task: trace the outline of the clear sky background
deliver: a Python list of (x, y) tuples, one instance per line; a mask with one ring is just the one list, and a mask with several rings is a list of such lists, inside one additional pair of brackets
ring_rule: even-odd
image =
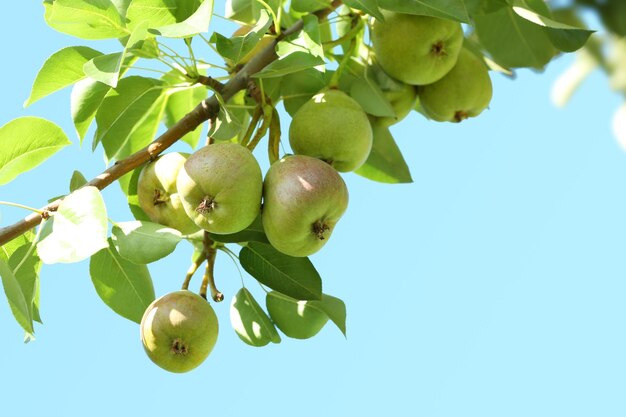
[[(626, 379), (626, 155), (611, 136), (610, 121), (622, 98), (609, 91), (605, 77), (596, 72), (563, 111), (555, 108), (548, 99), (552, 83), (573, 57), (563, 57), (542, 74), (522, 70), (515, 81), (493, 73), (494, 97), (490, 109), (478, 118), (458, 124), (436, 124), (414, 113), (393, 131), (413, 172), (414, 184), (393, 186), (373, 183), (352, 174), (344, 175), (350, 191), (350, 206), (325, 249), (312, 257), (324, 280), (324, 291), (344, 299), (348, 308), (348, 340), (330, 323), (315, 338), (304, 341), (283, 338), (283, 343), (255, 349), (240, 342), (229, 324), (229, 301), (215, 306), (222, 327), (215, 350), (204, 364), (189, 374), (169, 374), (152, 364), (142, 350), (138, 325), (116, 315), (100, 301), (89, 278), (87, 261), (78, 264), (43, 266), (40, 308), (45, 325), (36, 327), (37, 340), (26, 345), (3, 297), (0, 301), (0, 415), (56, 416), (209, 415), (224, 417), (249, 415), (300, 416), (475, 416), (480, 417), (625, 416)], [(70, 119), (68, 89), (22, 110), (34, 77), (47, 56), (65, 46), (85, 44), (100, 47), (53, 31), (44, 24), (42, 5), (37, 1), (14, 1), (4, 7), (0, 27), (2, 93), (0, 101), (0, 125), (22, 115), (38, 115), (58, 123), (75, 142), (37, 169), (0, 188), (0, 199), (41, 207), (49, 197), (66, 192), (73, 169), (78, 168), (90, 179), (104, 169), (100, 150), (80, 149)], [(175, 255), (150, 266), (158, 295), (178, 289), (188, 266), (191, 247), (180, 244)], [(222, 255), (217, 262), (218, 284), (229, 300), (240, 287), (240, 277), (232, 262)], [(109, 216), (118, 222), (131, 219), (118, 186), (105, 190)], [(6, 225), (26, 214), (22, 211), (2, 207), (0, 225)], [(247, 275), (246, 282), (261, 302), (264, 295)]]

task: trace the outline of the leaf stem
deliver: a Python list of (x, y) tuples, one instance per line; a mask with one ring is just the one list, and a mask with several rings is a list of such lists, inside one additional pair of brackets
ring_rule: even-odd
[(42, 210), (38, 209), (24, 205), (17, 203), (10, 202), (4, 201), (0, 201), (0, 205), (4, 205), (9, 206), (20, 208), (34, 212), (39, 214), (43, 214), (45, 212)]
[(45, 223), (42, 223), (39, 228), (34, 239), (33, 240), (27, 252), (21, 260), (19, 264), (14, 268), (13, 272), (14, 276), (26, 261), (27, 259), (32, 253), (41, 235), (41, 233)]

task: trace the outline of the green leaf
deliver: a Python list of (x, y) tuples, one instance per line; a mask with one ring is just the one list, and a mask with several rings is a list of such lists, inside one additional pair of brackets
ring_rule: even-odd
[(85, 63), (83, 67), (84, 73), (90, 78), (115, 88), (117, 86), (123, 64), (126, 60), (129, 49), (141, 42), (147, 37), (147, 29), (146, 22), (141, 22), (133, 31), (126, 43), (125, 49), (121, 52), (98, 56)]
[(622, 0), (607, 0), (603, 1), (596, 1), (595, 6), (601, 18), (602, 24), (611, 32), (620, 37), (626, 37), (626, 3)]
[(163, 26), (150, 30), (150, 32), (164, 37), (175, 38), (180, 38), (191, 37), (201, 33), (209, 32), (208, 31), (213, 12), (213, 0), (205, 0), (193, 14), (183, 21), (178, 23)]
[(89, 269), (91, 278), (97, 293), (107, 306), (119, 315), (137, 323), (140, 323), (145, 310), (155, 298), (154, 287), (148, 269), (145, 265), (137, 265), (121, 257), (117, 252), (111, 241), (109, 245), (91, 257)]
[[(87, 78), (76, 83), (72, 91), (71, 98), (71, 112), (73, 120), (81, 145), (91, 123), (95, 117), (97, 111), (103, 102), (107, 94), (111, 91), (111, 87), (105, 84), (96, 81), (92, 79)], [(136, 61), (137, 57), (128, 57), (124, 62), (121, 75)]]
[(522, 0), (516, 0), (513, 10), (517, 15), (543, 28), (554, 46), (560, 50), (566, 52), (572, 52), (577, 50), (583, 46), (587, 41), (589, 37), (593, 32), (589, 30), (575, 27), (561, 23), (534, 11)]
[(246, 271), (260, 282), (275, 290), (300, 300), (321, 300), (322, 282), (320, 276), (308, 258), (304, 257), (292, 257), (279, 252), (270, 245), (258, 242), (249, 242), (240, 252), (240, 261), (242, 266)]
[(208, 135), (216, 141), (232, 141), (237, 139), (246, 126), (246, 122), (249, 117), (247, 109), (241, 105), (245, 104), (244, 92), (240, 91), (226, 105), (219, 95), (215, 95), (220, 103), (220, 109), (216, 121), (210, 125), (210, 129)]
[(371, 180), (384, 183), (411, 183), (412, 179), (409, 169), (388, 127), (383, 126), (378, 123), (372, 123), (373, 137), (373, 147), (367, 160), (355, 173)]
[(306, 52), (295, 52), (273, 62), (257, 73), (252, 76), (256, 78), (266, 78), (281, 77), (288, 74), (293, 73), (309, 68), (324, 64), (324, 60), (318, 56), (313, 55)]
[(356, 78), (352, 84), (350, 90), (350, 96), (359, 103), (365, 112), (378, 117), (395, 117), (396, 115), (392, 106), (377, 83), (374, 82), (371, 78), (366, 75), (363, 75)]
[(86, 178), (85, 178), (83, 174), (76, 170), (75, 170), (72, 175), (70, 182), (70, 187), (69, 185), (70, 192), (73, 192), (82, 187), (88, 182)]
[(254, 24), (259, 18), (261, 10), (264, 9), (260, 2), (253, 0), (227, 0), (225, 4), (225, 17), (248, 25)]
[(145, 21), (150, 28), (159, 27), (176, 23), (176, 18), (175, 13), (177, 9), (177, 0), (133, 0), (129, 6), (126, 15), (128, 22), (128, 26), (132, 31), (140, 22)]
[(29, 97), (24, 104), (25, 108), (38, 100), (77, 82), (85, 78), (85, 74), (83, 70), (83, 65), (90, 60), (103, 54), (91, 48), (82, 46), (66, 47), (58, 51), (49, 57), (39, 71), (36, 77)]
[(344, 0), (343, 3), (347, 6), (354, 9), (360, 10), (380, 20), (385, 20), (378, 6), (378, 0)]
[(210, 41), (215, 44), (217, 51), (222, 57), (235, 63), (238, 63), (251, 52), (264, 36), (272, 23), (269, 15), (266, 11), (262, 11), (259, 20), (254, 27), (243, 36), (234, 36), (230, 38), (223, 36), (216, 32), (212, 36)]
[(16, 320), (25, 331), (30, 334), (34, 334), (33, 322), (27, 302), (19, 284), (16, 278), (8, 264), (4, 260), (0, 259), (0, 277), (2, 280), (3, 288), (13, 314)]
[(120, 38), (129, 34), (125, 28), (122, 18), (114, 4), (109, 0), (54, 0), (44, 2), (45, 10), (45, 19), (48, 25), (54, 29), (60, 32), (84, 39), (99, 39)]
[(97, 57), (91, 60), (84, 65), (83, 69), (86, 75), (90, 78), (112, 87), (116, 88), (124, 55), (122, 52), (118, 52)]
[(282, 80), (281, 85), (281, 96), (283, 97), (285, 109), (292, 116), (296, 113), (298, 109), (326, 86), (327, 82), (325, 74), (314, 68), (310, 68), (291, 74), (286, 75)]
[(30, 314), (33, 319), (41, 323), (41, 319), (39, 313), (39, 274), (41, 267), (41, 261), (32, 247), (35, 237), (35, 233), (31, 230), (5, 244), (0, 247), (0, 259), (4, 260), (11, 269), (20, 286), (22, 292), (29, 308)]
[(0, 128), (0, 185), (4, 185), (14, 179), (20, 174), (35, 168), (58, 151), (71, 143), (61, 128), (47, 120), (35, 117), (20, 117), (9, 122)]
[(332, 0), (292, 0), (291, 5), (292, 9), (300, 13), (309, 13), (329, 7)]
[(326, 313), (315, 305), (310, 301), (296, 299), (276, 291), (267, 292), (266, 299), (266, 307), (270, 317), (277, 327), (288, 337), (299, 339), (307, 339), (316, 335), (325, 325), (329, 319)]
[[(123, 18), (126, 17), (126, 13), (128, 8), (130, 4), (133, 0), (111, 0), (114, 5), (118, 11), (118, 12)], [(43, 0), (46, 1), (48, 0)]]
[(75, 84), (71, 94), (71, 113), (75, 128), (81, 144), (93, 119), (95, 118), (96, 112), (101, 105), (111, 88), (111, 87), (89, 78), (81, 81)]
[(69, 263), (78, 262), (89, 257), (107, 245), (108, 220), (104, 201), (100, 192), (96, 187), (88, 186), (79, 189), (67, 196), (60, 204), (53, 217), (52, 233), (41, 240), (37, 246), (38, 253), (44, 263), (48, 264), (57, 263)]
[(266, 346), (269, 342), (280, 343), (281, 339), (273, 323), (249, 291), (245, 288), (241, 288), (232, 300), (230, 308), (230, 315), (231, 325), (240, 339), (249, 345), (258, 347)]
[(162, 225), (150, 222), (134, 221), (117, 223), (112, 229), (112, 240), (120, 256), (136, 264), (147, 264), (158, 260), (172, 253), (181, 239), (181, 233), (174, 229), (166, 227)]
[(166, 95), (161, 95), (138, 125), (133, 130), (125, 144), (117, 153), (116, 159), (122, 159), (127, 157), (142, 149), (154, 140), (163, 117), (166, 103)]
[[(511, 68), (524, 67), (543, 68), (554, 56), (557, 52), (545, 31), (540, 27), (519, 16), (508, 6), (495, 12), (475, 17), (475, 29), (481, 43), (499, 65)], [(501, 41), (506, 38), (506, 42)]]
[(469, 16), (465, 4), (463, 0), (378, 0), (378, 6), (383, 9), (403, 13), (420, 15), (424, 15), (454, 20), (464, 23), (469, 23)]
[(136, 220), (145, 221), (150, 221), (150, 218), (148, 217), (140, 206), (137, 194), (137, 189), (138, 181), (143, 165), (126, 174), (119, 179), (118, 182), (127, 199), (130, 210)]
[(162, 87), (163, 83), (159, 80), (137, 76), (130, 76), (120, 80), (118, 87), (110, 91), (98, 109), (96, 115), (96, 120), (98, 128), (95, 137), (96, 142), (102, 142), (108, 159), (115, 159), (126, 146), (135, 128), (141, 124), (149, 114), (163, 92)]
[(306, 303), (324, 312), (330, 319), (337, 326), (344, 336), (346, 336), (346, 317), (347, 315), (345, 303), (340, 299), (323, 293), (321, 301), (309, 301)]
[[(169, 95), (165, 109), (165, 124), (169, 129), (190, 112), (207, 97), (207, 89), (203, 86), (193, 86), (176, 91)], [(181, 139), (190, 145), (192, 149), (196, 148), (199, 142), (202, 132), (202, 125), (199, 125), (195, 130), (185, 135)]]
[(221, 234), (221, 235), (209, 233), (210, 238), (214, 241), (224, 243), (232, 243), (251, 242), (249, 241), (258, 242), (269, 243), (264, 231), (262, 223), (261, 216), (258, 216), (252, 224), (242, 231), (232, 234)]

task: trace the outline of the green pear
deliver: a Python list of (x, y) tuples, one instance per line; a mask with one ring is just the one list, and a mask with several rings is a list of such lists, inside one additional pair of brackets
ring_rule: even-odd
[(310, 255), (321, 249), (330, 237), (335, 226), (347, 208), (348, 202), (348, 190), (341, 176), (329, 165), (318, 159), (302, 155), (292, 155), (284, 158), (274, 163), (267, 172), (264, 183), (264, 203), (262, 213), (263, 226), (269, 242), (278, 250), (290, 256), (301, 257)]
[(190, 234), (199, 230), (198, 226), (187, 216), (179, 197), (176, 186), (176, 179), (179, 171), (190, 154), (173, 152), (163, 155), (143, 168), (138, 179), (137, 194), (140, 207), (152, 221), (178, 230), (184, 234)]
[(369, 65), (367, 69), (367, 73), (370, 78), (374, 80), (393, 109), (395, 117), (376, 117), (377, 121), (386, 127), (388, 127), (399, 122), (405, 118), (413, 108), (417, 100), (417, 90), (415, 86), (402, 82), (388, 75), (378, 64), (374, 62)]
[(460, 122), (469, 117), (474, 117), (480, 114), (489, 104), (492, 97), (492, 85), (488, 70), (483, 61), (467, 49), (463, 49), (455, 66), (444, 78), (432, 84), (420, 88), (420, 104), (425, 115), (434, 120), (439, 121)]
[(202, 363), (208, 356), (216, 344), (218, 333), (218, 320), (212, 307), (204, 298), (187, 290), (183, 290), (167, 294), (153, 301), (146, 310), (141, 321), (140, 329), (141, 339), (146, 353), (153, 362), (162, 368), (171, 372), (180, 373), (190, 371)]
[(329, 319), (326, 313), (312, 305), (309, 302), (295, 299), (275, 291), (270, 291), (266, 297), (266, 306), (269, 314), (272, 320), (281, 331), (288, 337), (299, 339), (307, 339), (316, 335), (323, 327)]
[(227, 234), (239, 232), (251, 224), (259, 213), (261, 203), (263, 178), (258, 162), (248, 149), (236, 143), (216, 143), (202, 148), (190, 156), (179, 172), (177, 180), (177, 189), (187, 215), (201, 228), (216, 234)]
[(294, 153), (310, 156), (321, 159), (329, 163), (338, 171), (345, 172), (356, 170), (366, 161), (372, 146), (373, 137), (370, 125), (366, 114), (356, 101), (340, 90), (331, 89), (314, 96), (301, 107), (294, 115), (289, 130), (289, 140)]
[(444, 19), (426, 16), (397, 13), (383, 11), (384, 21), (374, 20), (371, 32), (371, 40), (377, 61), (386, 72), (393, 77), (405, 83), (415, 85), (424, 85), (432, 83), (443, 77), (455, 64), (463, 42), (463, 31), (460, 23)]

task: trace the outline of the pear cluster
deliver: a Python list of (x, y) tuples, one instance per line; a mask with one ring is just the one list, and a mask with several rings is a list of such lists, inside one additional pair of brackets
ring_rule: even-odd
[[(276, 249), (290, 256), (301, 257), (310, 255), (321, 249), (328, 240), (335, 226), (347, 208), (348, 192), (344, 181), (329, 161), (336, 161), (340, 167), (354, 169), (364, 162), (371, 148), (372, 134), (366, 114), (357, 106), (360, 125), (350, 125), (349, 129), (360, 128), (364, 148), (356, 154), (347, 144), (333, 150), (330, 142), (318, 142), (307, 147), (305, 143), (308, 139), (299, 139), (302, 146), (317, 158), (305, 154), (288, 156), (274, 163), (263, 180), (261, 169), (256, 159), (246, 147), (233, 143), (219, 143), (206, 146), (190, 155), (179, 153), (165, 154), (143, 168), (138, 181), (138, 198), (140, 206), (152, 221), (177, 229), (183, 233), (193, 233), (202, 229), (215, 234), (232, 234), (245, 230), (260, 214), (267, 238)], [(328, 97), (336, 97), (334, 92)]]
[[(248, 148), (237, 143), (220, 142), (203, 147), (191, 154), (173, 152), (162, 156), (144, 167), (138, 179), (137, 194), (139, 205), (151, 220), (189, 235), (203, 230), (218, 235), (234, 234), (244, 230), (260, 217), (267, 241), (277, 250), (291, 257), (305, 257), (316, 253), (327, 243), (348, 205), (348, 189), (340, 174), (357, 170), (368, 160), (374, 143), (373, 125), (380, 124), (387, 127), (401, 120), (412, 110), (417, 108), (432, 120), (458, 122), (481, 113), (489, 104), (492, 94), (491, 82), (485, 62), (463, 46), (464, 38), (460, 23), (432, 17), (384, 12), (384, 21), (375, 20), (370, 28), (374, 59), (368, 62), (368, 77), (376, 82), (394, 111), (395, 117), (375, 117), (368, 115), (357, 101), (338, 87), (327, 87), (306, 101), (293, 115), (288, 134), (292, 154), (274, 162), (264, 175), (256, 159)], [(168, 294), (154, 301), (145, 312), (141, 324), (141, 339), (148, 356), (160, 367), (173, 372), (185, 372), (196, 367), (208, 356), (216, 342), (218, 331), (217, 319), (212, 308), (204, 298), (185, 290)], [(267, 294), (266, 304), (272, 322), (287, 336), (302, 339), (314, 336), (328, 322), (328, 316), (314, 303), (294, 299), (275, 291)], [(250, 345), (261, 346), (280, 339), (276, 331), (264, 333), (247, 327), (240, 317), (243, 310), (268, 318), (243, 288), (231, 304), (231, 320), (239, 337)], [(247, 55), (231, 65), (244, 63), (252, 57)]]
[[(384, 73), (373, 68), (374, 76), (396, 113), (396, 118), (388, 118), (378, 121), (387, 126), (401, 120), (413, 107), (429, 118), (437, 121), (460, 122), (470, 117), (475, 117), (488, 107), (492, 96), (492, 86), (487, 68), (482, 59), (465, 47), (463, 32), (460, 23), (440, 18), (390, 12), (383, 12), (384, 20), (374, 20), (371, 31), (371, 40), (376, 63)], [(388, 78), (395, 79), (396, 83), (391, 82)]]

